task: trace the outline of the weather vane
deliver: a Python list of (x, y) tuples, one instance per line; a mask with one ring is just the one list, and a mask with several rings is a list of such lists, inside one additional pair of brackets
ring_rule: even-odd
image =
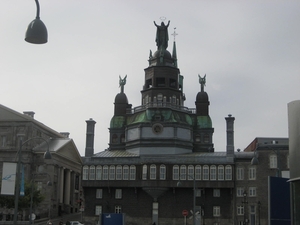
[(174, 41), (175, 43), (176, 35), (178, 35), (178, 33), (176, 33), (176, 27), (174, 27), (174, 31), (171, 35), (175, 36), (174, 37)]

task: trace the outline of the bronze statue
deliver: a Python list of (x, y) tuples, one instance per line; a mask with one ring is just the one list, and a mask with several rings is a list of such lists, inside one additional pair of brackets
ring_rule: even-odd
[(198, 74), (199, 80), (199, 82), (201, 86), (201, 92), (205, 91), (204, 90), (204, 87), (206, 83), (206, 73), (203, 78)]
[(119, 76), (119, 84), (120, 86), (118, 87), (121, 87), (121, 93), (124, 93), (124, 87), (126, 83), (127, 74), (123, 79), (122, 79), (120, 75)]
[(154, 23), (157, 28), (156, 37), (156, 41), (158, 49), (162, 49), (166, 50), (168, 46), (168, 39), (169, 41), (168, 32), (168, 27), (170, 23), (170, 21), (169, 20), (167, 25), (163, 24), (165, 23), (163, 22), (162, 21), (160, 26), (156, 24), (155, 20)]

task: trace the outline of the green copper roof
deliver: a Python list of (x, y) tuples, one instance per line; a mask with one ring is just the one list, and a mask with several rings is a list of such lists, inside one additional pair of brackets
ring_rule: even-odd
[(197, 127), (200, 128), (212, 128), (212, 122), (210, 116), (197, 116)]
[(111, 120), (110, 124), (110, 128), (122, 128), (125, 124), (125, 117), (123, 116), (114, 116)]

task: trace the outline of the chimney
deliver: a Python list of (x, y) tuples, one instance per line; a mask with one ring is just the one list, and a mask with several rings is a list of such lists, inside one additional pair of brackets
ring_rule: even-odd
[(34, 118), (34, 116), (35, 112), (31, 111), (24, 111), (23, 114), (28, 116), (32, 118)]
[(227, 157), (230, 161), (233, 161), (234, 155), (234, 122), (235, 118), (230, 114), (229, 113), (228, 117), (225, 117), (226, 121), (226, 125), (227, 141), (226, 149)]
[(86, 140), (85, 157), (89, 157), (93, 156), (94, 152), (94, 134), (95, 126), (96, 122), (91, 118), (90, 119), (86, 121), (87, 125)]

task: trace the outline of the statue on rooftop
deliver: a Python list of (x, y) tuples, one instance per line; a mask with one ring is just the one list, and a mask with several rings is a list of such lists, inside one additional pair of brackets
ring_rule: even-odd
[(204, 87), (206, 83), (206, 73), (203, 78), (198, 74), (199, 80), (199, 82), (201, 86), (201, 92), (205, 91), (204, 90)]
[(124, 93), (124, 87), (126, 83), (127, 74), (123, 79), (122, 79), (120, 75), (119, 76), (119, 84), (120, 86), (118, 87), (121, 87), (121, 93)]
[(162, 21), (160, 26), (156, 24), (155, 20), (154, 22), (155, 26), (157, 27), (156, 38), (156, 42), (158, 49), (162, 50), (162, 49), (166, 50), (168, 46), (168, 39), (169, 41), (168, 32), (168, 27), (170, 23), (170, 21), (169, 20), (167, 25), (163, 24), (165, 23), (163, 22)]

